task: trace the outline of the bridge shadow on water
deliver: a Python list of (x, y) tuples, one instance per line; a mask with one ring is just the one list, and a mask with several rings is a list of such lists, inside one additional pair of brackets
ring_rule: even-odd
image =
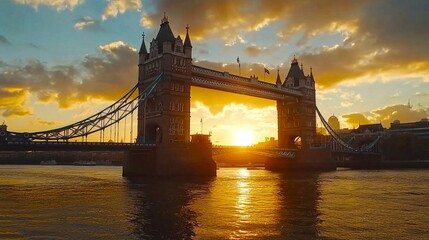
[[(256, 179), (248, 178), (249, 186), (261, 184), (273, 184), (270, 191), (262, 192), (263, 188), (247, 191), (248, 207), (247, 212), (240, 213), (247, 217), (245, 224), (235, 228), (233, 223), (240, 217), (232, 213), (236, 204), (235, 200), (240, 198), (239, 190), (235, 191), (227, 187), (239, 185), (240, 179), (229, 179), (194, 180), (152, 179), (141, 181), (128, 181), (128, 193), (133, 206), (128, 206), (128, 219), (134, 227), (132, 237), (136, 239), (216, 239), (220, 238), (245, 239), (319, 239), (320, 213), (317, 206), (320, 197), (319, 174), (298, 173), (289, 174), (265, 172), (269, 179), (262, 180), (258, 176)], [(260, 195), (268, 196), (268, 200), (262, 199)], [(265, 203), (270, 206), (260, 206)], [(266, 195), (272, 192), (272, 196)], [(263, 211), (267, 210), (267, 216)]]
[(191, 239), (195, 237), (194, 229), (197, 225), (197, 213), (191, 210), (189, 207), (193, 200), (209, 193), (212, 180), (196, 179), (176, 180), (178, 179), (156, 179), (134, 180), (128, 181), (129, 192), (130, 196), (134, 203), (134, 206), (129, 208), (129, 220), (134, 224), (133, 237), (136, 239)]
[(297, 173), (280, 174), (278, 183), (279, 189), (278, 197), (280, 206), (278, 226), (279, 226), (280, 239), (318, 239), (319, 235), (320, 213), (318, 209), (318, 202), (320, 199), (319, 173)]

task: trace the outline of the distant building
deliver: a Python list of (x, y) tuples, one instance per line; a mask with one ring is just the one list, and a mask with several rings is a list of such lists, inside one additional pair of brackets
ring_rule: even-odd
[(259, 142), (253, 146), (257, 147), (277, 147), (278, 143), (278, 139), (277, 141), (274, 137), (265, 137), (265, 142)]
[(7, 141), (7, 125), (3, 122), (2, 126), (1, 124), (0, 127), (0, 142), (4, 142)]
[(3, 122), (2, 126), (1, 124), (0, 127), (0, 132), (7, 132), (7, 125)]
[(329, 117), (328, 122), (329, 126), (335, 131), (339, 130), (340, 128), (340, 124), (338, 119), (335, 115), (331, 115), (333, 116)]
[(355, 135), (379, 135), (384, 134), (385, 130), (386, 130), (382, 125), (381, 123), (376, 123), (378, 124), (369, 124), (359, 125), (359, 127), (358, 128), (351, 131), (352, 134)]
[(395, 120), (391, 125), (389, 130), (389, 133), (410, 133), (422, 138), (429, 139), (429, 122), (427, 118), (423, 118), (422, 120), (417, 122), (402, 123), (401, 124), (399, 120)]

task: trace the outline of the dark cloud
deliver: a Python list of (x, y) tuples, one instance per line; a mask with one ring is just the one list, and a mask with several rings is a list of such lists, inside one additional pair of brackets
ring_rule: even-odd
[(357, 29), (350, 36), (343, 45), (333, 49), (310, 53), (303, 54), (301, 58), (312, 63), (317, 73), (318, 84), (327, 87), (343, 81), (371, 75), (384, 74), (389, 74), (394, 75), (411, 73), (423, 76), (427, 76), (429, 67), (429, 50), (426, 46), (429, 35), (427, 28), (427, 22), (429, 22), (429, 2), (425, 1), (398, 1), (373, 1), (361, 9), (358, 20), (356, 22)]
[(11, 44), (7, 38), (1, 35), (0, 36), (0, 46), (3, 45), (11, 45)]
[(427, 27), (429, 20), (429, 2), (424, 0), (405, 1), (397, 0), (391, 1), (374, 1), (371, 5), (366, 7), (362, 13), (359, 23), (359, 33), (367, 36), (370, 40), (374, 41), (374, 45), (391, 49), (392, 55), (414, 61), (424, 60), (428, 61), (429, 50), (427, 47), (427, 39), (429, 39), (429, 31)]
[(162, 17), (162, 12), (167, 12), (174, 26), (181, 27), (189, 23), (192, 28), (192, 34), (198, 38), (213, 36), (217, 36), (223, 38), (229, 38), (235, 36), (241, 32), (256, 31), (265, 25), (273, 21), (278, 21), (284, 24), (281, 30), (283, 36), (287, 36), (299, 30), (305, 31), (305, 35), (310, 36), (321, 29), (330, 27), (333, 23), (350, 22), (356, 19), (361, 9), (367, 1), (343, 1), (339, 2), (335, 0), (317, 1), (306, 0), (296, 1), (270, 0), (260, 0), (252, 1), (242, 0), (232, 1), (226, 0), (212, 1), (190, 0), (183, 4), (177, 4), (172, 0), (160, 0), (152, 3), (153, 10), (143, 15), (153, 23), (158, 23)]
[[(406, 1), (397, 0), (359, 1), (338, 1), (334, 0), (318, 1), (304, 0), (287, 2), (278, 0), (254, 1), (239, 0), (231, 2), (227, 0), (213, 1), (190, 0), (183, 4), (177, 4), (172, 0), (155, 1), (148, 12), (144, 12), (143, 16), (147, 22), (152, 22), (155, 28), (160, 21), (163, 12), (167, 12), (171, 24), (174, 29), (182, 29), (180, 34), (184, 33), (186, 24), (190, 24), (192, 38), (198, 40), (221, 38), (227, 43), (234, 41), (238, 35), (242, 36), (247, 33), (258, 30), (265, 25), (276, 22), (272, 27), (278, 27), (276, 36), (265, 36), (271, 38), (277, 38), (285, 43), (289, 43), (294, 38), (299, 38), (298, 43), (304, 50), (297, 52), (297, 57), (303, 62), (312, 66), (315, 71), (316, 80), (319, 87), (327, 88), (344, 81), (350, 81), (382, 74), (393, 76), (411, 73), (426, 77), (429, 73), (429, 48), (427, 48), (429, 13), (429, 2), (424, 0)], [(344, 42), (336, 46), (326, 46), (310, 47), (306, 45), (311, 38), (326, 34), (338, 34), (344, 37)], [(248, 55), (255, 56), (261, 53), (260, 49), (255, 46), (249, 46), (244, 50)]]
[(4, 116), (23, 115), (32, 114), (26, 102), (30, 92), (36, 96), (38, 101), (44, 102), (53, 101), (57, 102), (60, 108), (65, 108), (92, 99), (101, 99), (111, 101), (116, 100), (130, 89), (137, 81), (137, 52), (122, 42), (114, 42), (100, 47), (100, 54), (97, 56), (88, 56), (78, 65), (58, 65), (49, 68), (37, 60), (30, 60), (18, 65), (0, 65), (0, 95), (2, 100), (0, 103), (0, 110)]

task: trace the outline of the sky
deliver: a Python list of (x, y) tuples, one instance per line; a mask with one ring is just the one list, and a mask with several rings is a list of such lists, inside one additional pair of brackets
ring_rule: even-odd
[[(316, 82), (318, 107), (326, 119), (334, 114), (338, 117), (342, 128), (356, 128), (360, 124), (379, 123), (388, 128), (393, 121), (409, 122), (418, 121), (429, 116), (429, 13), (429, 0), (411, 0), (312, 1), (260, 0), (191, 0), (185, 1), (163, 0), (109, 0), (105, 1), (73, 0), (1, 0), (0, 5), (0, 120), (5, 121), (11, 131), (38, 131), (60, 127), (77, 121), (96, 113), (125, 94), (137, 81), (138, 52), (144, 32), (147, 45), (155, 37), (164, 14), (168, 17), (173, 33), (184, 38), (187, 23), (193, 47), (193, 61), (195, 65), (238, 74), (237, 57), (240, 58), (242, 76), (258, 75), (260, 80), (275, 83), (278, 68), (283, 81), (295, 55), (307, 75), (311, 68)], [(266, 100), (193, 87), (191, 95), (191, 133), (201, 132), (200, 118), (203, 118), (203, 132), (211, 132), (214, 144), (238, 144), (237, 138), (244, 138), (253, 143), (264, 141), (265, 137), (277, 137), (277, 117), (275, 101)], [(122, 139), (128, 140), (131, 134), (124, 130)], [(264, 66), (271, 72), (264, 76)]]

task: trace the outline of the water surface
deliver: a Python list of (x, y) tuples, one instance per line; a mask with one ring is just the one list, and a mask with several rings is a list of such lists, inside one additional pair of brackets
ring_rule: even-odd
[(220, 168), (217, 177), (210, 180), (146, 180), (142, 182), (133, 182), (121, 177), (121, 167), (47, 166), (0, 166), (0, 239), (429, 239), (429, 170), (379, 171), (359, 171), (343, 170), (319, 174), (281, 174), (263, 170), (249, 170), (242, 168)]

